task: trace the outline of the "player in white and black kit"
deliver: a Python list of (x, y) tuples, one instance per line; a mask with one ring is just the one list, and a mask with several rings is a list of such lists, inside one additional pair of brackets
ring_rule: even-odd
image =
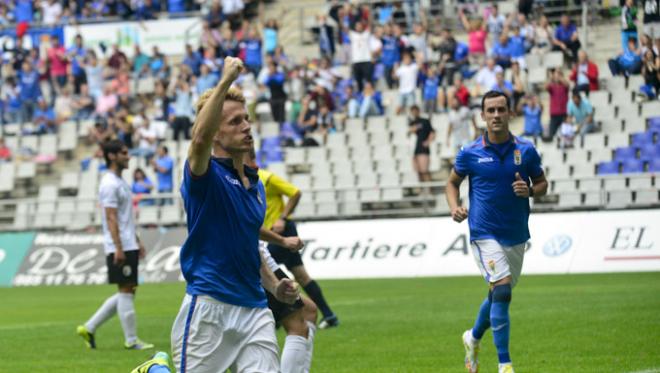
[(118, 292), (107, 299), (91, 318), (83, 325), (78, 326), (77, 332), (85, 341), (89, 348), (96, 348), (94, 334), (98, 327), (117, 313), (120, 319), (125, 338), (125, 348), (140, 350), (154, 348), (152, 344), (141, 341), (137, 336), (136, 317), (134, 303), (134, 298), (138, 282), (138, 261), (145, 256), (145, 249), (136, 233), (136, 227), (133, 219), (131, 190), (128, 184), (121, 178), (122, 171), (128, 167), (129, 157), (128, 148), (120, 140), (111, 140), (103, 144), (103, 153), (109, 170), (102, 177), (99, 188), (99, 203), (102, 209), (102, 222), (104, 238), (104, 245), (109, 283), (118, 285)]

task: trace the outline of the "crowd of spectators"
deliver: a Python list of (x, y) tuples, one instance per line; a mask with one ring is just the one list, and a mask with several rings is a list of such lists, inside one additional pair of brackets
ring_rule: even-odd
[[(244, 60), (246, 68), (236, 83), (244, 92), (250, 114), (255, 118), (258, 103), (269, 103), (272, 119), (278, 123), (286, 144), (312, 146), (321, 144), (336, 131), (342, 131), (341, 118), (364, 118), (388, 112), (407, 115), (413, 107), (418, 117), (446, 112), (449, 122), (446, 144), (454, 150), (468, 142), (479, 132), (471, 110), (487, 90), (500, 90), (510, 97), (512, 110), (525, 118), (524, 135), (553, 139), (562, 125), (571, 126), (582, 134), (595, 130), (588, 92), (598, 89), (598, 69), (582, 48), (576, 26), (566, 14), (557, 25), (551, 25), (546, 17), (528, 12), (501, 13), (496, 5), (459, 8), (460, 25), (467, 34), (467, 43), (455, 38), (456, 31), (439, 24), (433, 13), (420, 8), (419, 2), (365, 3), (331, 1), (328, 14), (318, 15), (318, 56), (289, 56), (280, 42), (278, 20), (236, 16), (258, 1), (223, 0), (201, 1), (43, 1), (27, 21), (63, 20), (68, 9), (72, 16), (86, 13), (144, 18), (145, 8), (163, 11), (202, 10), (202, 30), (199, 39), (182, 48), (182, 61), (176, 64), (156, 47), (146, 52), (137, 47), (130, 53), (112, 45), (104, 56), (84, 47), (84, 34), (63, 46), (55, 35), (40, 48), (23, 49), (20, 35), (12, 49), (6, 49), (0, 93), (3, 123), (32, 123), (28, 130), (37, 134), (57, 133), (59, 124), (71, 120), (94, 120), (88, 139), (92, 145), (114, 137), (124, 140), (133, 155), (144, 158), (155, 171), (166, 168), (160, 160), (167, 149), (162, 147), (163, 140), (189, 139), (197, 97), (218, 83), (224, 57), (233, 55)], [(528, 55), (538, 55), (541, 59), (552, 51), (562, 52), (565, 64), (549, 72), (547, 85), (528, 84)], [(654, 41), (630, 49), (625, 53), (644, 52), (650, 55), (638, 65), (653, 87), (658, 86), (658, 60)], [(422, 137), (418, 145), (420, 178), (427, 179), (425, 148), (434, 129), (414, 118), (410, 131)], [(18, 1), (0, 11), (12, 22), (23, 22), (22, 8), (34, 2)], [(549, 92), (550, 123), (542, 123), (543, 104), (539, 98), (542, 90)], [(156, 188), (143, 172), (136, 172), (139, 183), (134, 186), (145, 193)], [(153, 81), (153, 92), (139, 93), (137, 86), (145, 80)], [(626, 46), (637, 40), (629, 25), (624, 29)], [(282, 156), (275, 150), (259, 154), (266, 161)], [(63, 9), (57, 17), (47, 8), (56, 3)], [(397, 90), (396, 100), (387, 100), (384, 90)], [(341, 75), (341, 69), (350, 69), (350, 78)]]

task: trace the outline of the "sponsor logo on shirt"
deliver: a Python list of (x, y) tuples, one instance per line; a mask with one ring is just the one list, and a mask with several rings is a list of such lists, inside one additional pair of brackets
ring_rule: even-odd
[(231, 184), (240, 186), (241, 184), (238, 180), (233, 178), (228, 175), (225, 176), (225, 177), (227, 181)]
[(493, 158), (491, 157), (483, 157), (478, 159), (478, 163), (485, 163), (494, 162)]
[(517, 165), (521, 165), (522, 161), (522, 157), (521, 152), (519, 149), (515, 149), (513, 155), (514, 153), (514, 164)]

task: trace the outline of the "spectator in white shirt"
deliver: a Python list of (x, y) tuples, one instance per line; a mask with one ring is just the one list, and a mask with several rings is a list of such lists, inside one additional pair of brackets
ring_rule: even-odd
[(138, 143), (138, 147), (131, 149), (129, 153), (133, 156), (142, 156), (148, 161), (152, 158), (155, 153), (157, 145), (157, 135), (155, 129), (144, 112), (140, 116), (134, 119), (134, 125), (141, 124), (137, 132)]
[(363, 89), (365, 81), (372, 82), (373, 72), (373, 65), (370, 44), (371, 46), (371, 34), (368, 28), (361, 22), (357, 22), (355, 26), (355, 31), (351, 30), (349, 34), (351, 49), (351, 60), (353, 72), (353, 76), (357, 83), (360, 93)]
[(412, 59), (411, 55), (408, 53), (404, 53), (402, 57), (402, 63), (394, 70), (394, 78), (399, 81), (399, 105), (397, 108), (397, 115), (402, 113), (401, 112), (406, 108), (412, 107), (416, 102), (415, 91), (417, 83), (418, 73), (419, 69), (417, 64)]
[(496, 65), (494, 58), (488, 58), (486, 62), (486, 66), (482, 67), (477, 73), (474, 79), (476, 84), (475, 91), (476, 89), (475, 96), (479, 96), (492, 88), (497, 82), (496, 76), (497, 72), (501, 72), (504, 70), (498, 65)]
[(62, 6), (59, 1), (53, 0), (41, 1), (42, 17), (42, 22), (47, 25), (54, 25), (58, 23), (62, 14), (63, 10)]

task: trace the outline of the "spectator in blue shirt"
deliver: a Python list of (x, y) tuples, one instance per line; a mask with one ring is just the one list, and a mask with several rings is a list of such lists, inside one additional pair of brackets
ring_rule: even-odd
[(572, 98), (567, 105), (567, 110), (568, 122), (578, 127), (575, 132), (583, 136), (588, 133), (595, 131), (596, 127), (593, 118), (594, 112), (594, 108), (586, 98), (582, 97), (579, 91), (573, 90)]
[(577, 53), (581, 46), (578, 36), (576, 26), (572, 23), (567, 15), (562, 15), (559, 26), (556, 28), (554, 37), (552, 40), (553, 46), (552, 50), (557, 51), (561, 51), (570, 58), (571, 61), (576, 61), (578, 53)]
[(39, 97), (38, 102), (38, 108), (34, 111), (33, 122), (36, 128), (36, 131), (38, 134), (55, 133), (57, 132), (57, 125), (56, 116), (54, 110), (50, 107), (48, 105), (43, 97)]
[(491, 87), (491, 91), (502, 92), (509, 98), (510, 102), (513, 97), (513, 86), (511, 81), (504, 79), (504, 71), (497, 71), (495, 77), (496, 75), (496, 83)]
[(186, 49), (185, 56), (182, 62), (189, 67), (195, 76), (200, 76), (200, 66), (202, 63), (202, 58), (199, 52), (193, 50), (192, 46), (190, 44), (186, 44)]
[(133, 174), (132, 192), (135, 197), (138, 201), (138, 206), (153, 206), (156, 202), (152, 199), (143, 199), (143, 195), (150, 195), (154, 187), (153, 182), (149, 179), (141, 168), (136, 168)]
[(256, 76), (258, 75), (261, 69), (263, 64), (262, 55), (262, 42), (258, 33), (254, 28), (251, 28), (248, 33), (248, 37), (241, 43), (242, 47), (245, 51), (245, 64), (246, 68)]
[(543, 129), (541, 119), (543, 108), (542, 104), (539, 103), (538, 96), (532, 94), (520, 100), (517, 107), (517, 112), (523, 114), (524, 118), (524, 131), (522, 136), (541, 137), (543, 134)]
[[(158, 184), (157, 189), (159, 193), (168, 194), (173, 192), (173, 169), (174, 163), (173, 159), (169, 156), (169, 152), (167, 146), (162, 145), (157, 148), (157, 156), (151, 160), (152, 167), (153, 166), (157, 176), (157, 180)], [(165, 198), (160, 200), (160, 205), (170, 204), (174, 203), (172, 198)]]
[(616, 57), (609, 60), (608, 63), (610, 69), (613, 76), (619, 75), (623, 75), (627, 76), (641, 73), (642, 60), (637, 46), (637, 42), (635, 38), (630, 38), (627, 40), (628, 46), (624, 51)]
[(401, 56), (402, 43), (399, 37), (394, 34), (392, 26), (386, 24), (383, 28), (383, 36), (381, 40), (382, 44), (381, 55), (381, 61), (385, 68), (385, 76), (388, 87), (391, 90), (394, 86), (393, 71), (396, 64), (400, 62)]
[(33, 69), (32, 64), (28, 61), (24, 61), (22, 69), (19, 73), (19, 80), (20, 98), (22, 102), (20, 119), (22, 123), (28, 122), (32, 120), (37, 100), (41, 95), (41, 91), (39, 85), (39, 73)]
[(525, 39), (520, 33), (520, 29), (516, 26), (513, 30), (513, 35), (509, 37), (508, 43), (510, 48), (511, 55), (511, 59), (517, 61), (522, 69), (526, 69), (525, 56), (526, 51), (525, 46)]
[(2, 123), (6, 123), (5, 121), (12, 123), (20, 122), (21, 105), (22, 105), (20, 97), (20, 91), (15, 79), (12, 77), (8, 77), (5, 81), (5, 85), (7, 85), (3, 88), (4, 94), (2, 100), (4, 104), (4, 110), (2, 119)]
[(196, 94), (200, 95), (207, 90), (212, 88), (216, 86), (218, 82), (218, 78), (217, 75), (211, 73), (209, 66), (205, 64), (202, 64), (200, 70), (200, 75), (197, 79), (196, 86)]
[(279, 25), (275, 19), (269, 19), (264, 26), (263, 30), (263, 34), (264, 50), (267, 54), (274, 54), (275, 49), (278, 45), (278, 33)]
[(33, 20), (33, 11), (32, 0), (17, 0), (15, 3), (14, 12), (14, 16), (16, 23), (26, 22), (30, 24)]
[(431, 64), (428, 68), (426, 72), (423, 76), (423, 82), (422, 95), (424, 105), (424, 109), (426, 113), (435, 113), (437, 109), (438, 88), (442, 79), (438, 70), (435, 65)]
[(511, 64), (512, 51), (507, 34), (503, 32), (500, 36), (498, 42), (496, 42), (492, 49), (492, 56), (495, 60), (496, 64), (500, 66), (504, 69), (509, 68)]
[(83, 67), (86, 54), (86, 49), (84, 48), (82, 36), (79, 34), (77, 34), (74, 39), (74, 45), (70, 47), (67, 51), (67, 56), (71, 64), (71, 72), (74, 78), (74, 93), (79, 94), (81, 85), (86, 83), (86, 76), (85, 71)]
[(182, 0), (169, 0), (167, 1), (168, 7), (168, 12), (171, 13), (179, 13), (184, 12), (186, 11), (184, 1)]

